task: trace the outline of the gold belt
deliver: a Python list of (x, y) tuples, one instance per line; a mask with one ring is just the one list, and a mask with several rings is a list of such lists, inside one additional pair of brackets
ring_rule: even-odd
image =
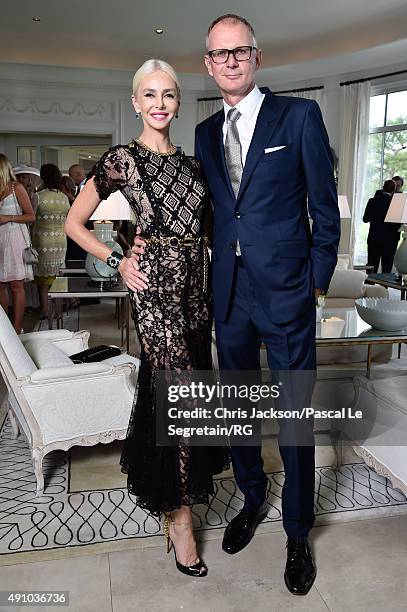
[(148, 244), (160, 244), (175, 247), (181, 246), (188, 247), (192, 247), (198, 245), (202, 245), (203, 267), (203, 292), (206, 294), (208, 282), (208, 270), (209, 260), (207, 248), (208, 242), (208, 238), (205, 236), (180, 238), (175, 236), (170, 237), (158, 237), (142, 238)]
[(170, 237), (160, 237), (142, 238), (148, 244), (161, 244), (170, 246), (175, 247), (181, 246), (190, 247), (197, 245), (201, 243), (207, 244), (208, 240), (206, 236), (192, 237), (187, 237), (181, 238), (174, 236)]

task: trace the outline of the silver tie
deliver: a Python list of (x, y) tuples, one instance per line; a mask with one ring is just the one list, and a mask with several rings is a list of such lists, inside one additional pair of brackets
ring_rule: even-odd
[(239, 110), (235, 108), (231, 108), (227, 114), (227, 130), (225, 142), (225, 158), (232, 187), (236, 198), (239, 191), (243, 170), (240, 139), (236, 123), (241, 116)]
[[(225, 158), (232, 187), (232, 188), (236, 198), (239, 191), (243, 169), (241, 149), (241, 144), (236, 123), (241, 116), (239, 110), (235, 108), (231, 108), (227, 114), (227, 129), (225, 143)], [(241, 256), (239, 241), (236, 242), (236, 255)]]

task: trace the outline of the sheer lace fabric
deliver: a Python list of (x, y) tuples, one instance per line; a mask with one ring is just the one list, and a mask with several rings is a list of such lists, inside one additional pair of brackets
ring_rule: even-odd
[[(149, 285), (147, 290), (131, 294), (133, 315), (142, 350), (137, 390), (121, 460), (122, 471), (128, 474), (128, 492), (137, 496), (137, 503), (155, 515), (196, 503), (206, 503), (213, 490), (212, 475), (228, 467), (228, 454), (225, 448), (205, 447), (190, 447), (185, 439), (176, 447), (156, 446), (156, 372), (162, 370), (181, 371), (194, 369), (211, 370), (211, 334), (212, 322), (209, 297), (203, 287), (204, 265), (204, 242), (197, 242), (193, 247), (173, 246), (153, 242), (147, 245), (144, 255), (140, 257), (140, 268), (148, 277)], [(130, 203), (144, 238), (174, 236), (181, 238), (201, 236), (205, 208), (208, 204), (208, 195), (196, 161), (180, 153), (161, 157), (135, 143), (124, 146), (113, 147), (99, 161), (94, 171), (94, 183), (101, 198), (106, 199), (113, 191), (120, 189)]]

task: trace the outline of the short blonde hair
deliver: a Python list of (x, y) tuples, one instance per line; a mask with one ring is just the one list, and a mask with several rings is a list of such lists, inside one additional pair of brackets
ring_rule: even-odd
[(181, 98), (181, 94), (180, 83), (176, 72), (172, 66), (166, 62), (162, 60), (156, 59), (150, 59), (145, 62), (141, 66), (134, 75), (132, 85), (132, 92), (134, 96), (141, 82), (146, 76), (150, 74), (158, 71), (162, 71), (168, 74), (174, 81), (176, 85), (176, 89), (178, 100)]

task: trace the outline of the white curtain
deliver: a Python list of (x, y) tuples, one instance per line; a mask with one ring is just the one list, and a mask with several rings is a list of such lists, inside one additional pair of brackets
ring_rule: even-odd
[(197, 123), (201, 122), (223, 108), (223, 99), (217, 99), (199, 100), (197, 106)]
[(355, 251), (361, 226), (364, 207), (363, 196), (363, 191), (366, 174), (369, 129), (370, 90), (370, 81), (341, 86), (341, 116), (340, 129), (341, 141), (339, 157), (339, 169), (338, 194), (347, 195), (352, 215), (350, 227), (343, 224), (340, 251), (345, 252), (347, 248), (350, 255), (350, 261), (354, 262)]
[(323, 117), (325, 117), (325, 100), (326, 98), (324, 89), (313, 89), (315, 90), (301, 91), (297, 91), (281, 95), (287, 95), (293, 97), (298, 97), (313, 100), (317, 102), (321, 110)]

